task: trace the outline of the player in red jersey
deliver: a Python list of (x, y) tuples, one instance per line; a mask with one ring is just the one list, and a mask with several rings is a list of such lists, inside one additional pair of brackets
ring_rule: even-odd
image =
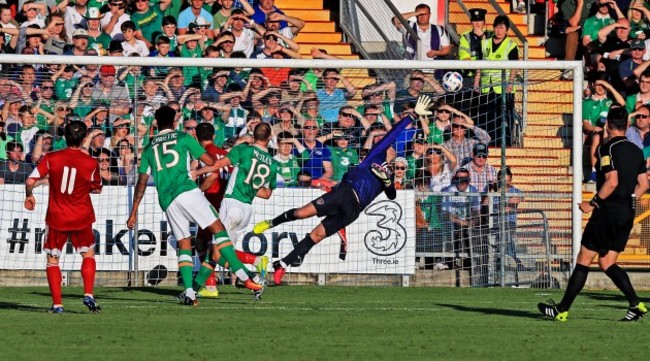
[(59, 262), (61, 252), (68, 239), (83, 258), (81, 269), (84, 286), (84, 304), (93, 313), (98, 313), (101, 309), (94, 299), (93, 291), (96, 268), (94, 256), (94, 236), (91, 225), (96, 221), (90, 193), (101, 194), (102, 186), (98, 162), (82, 150), (80, 146), (87, 132), (87, 126), (78, 120), (65, 125), (64, 131), (67, 147), (59, 151), (48, 153), (42, 158), (26, 182), (26, 197), (24, 203), (25, 209), (34, 210), (36, 203), (33, 193), (36, 181), (47, 176), (50, 191), (46, 221), (45, 251), (47, 255), (47, 277), (53, 302), (50, 313), (63, 313), (61, 289), (62, 277)]

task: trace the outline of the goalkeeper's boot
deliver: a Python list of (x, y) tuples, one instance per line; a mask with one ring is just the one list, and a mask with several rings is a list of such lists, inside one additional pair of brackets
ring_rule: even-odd
[(274, 282), (276, 286), (281, 285), (282, 279), (286, 272), (286, 269), (281, 265), (279, 261), (277, 261), (273, 263), (274, 273)]
[(253, 233), (258, 234), (260, 234), (269, 229), (273, 227), (272, 222), (272, 220), (265, 220), (256, 224), (253, 229)]
[(643, 318), (647, 313), (648, 312), (646, 306), (641, 301), (637, 306), (628, 308), (628, 310), (625, 316), (625, 317), (620, 321), (631, 322), (637, 321)]
[(48, 311), (49, 313), (58, 314), (62, 314), (64, 313), (64, 309), (62, 305), (52, 305), (50, 309)]
[(256, 268), (260, 276), (260, 278), (264, 280), (266, 278), (268, 263), (269, 261), (267, 256), (261, 256), (258, 264)]
[(568, 317), (568, 311), (560, 312), (557, 307), (554, 301), (550, 300), (550, 304), (538, 303), (538, 309), (544, 316), (552, 318), (557, 321), (566, 322)]
[(92, 296), (85, 296), (83, 300), (83, 304), (88, 308), (91, 313), (100, 313), (101, 311), (101, 307), (100, 307)]

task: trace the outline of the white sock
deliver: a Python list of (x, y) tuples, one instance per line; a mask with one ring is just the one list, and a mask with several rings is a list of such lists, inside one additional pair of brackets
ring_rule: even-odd
[(185, 291), (186, 298), (187, 297), (188, 297), (194, 300), (195, 298), (196, 300), (196, 295), (195, 291), (191, 288), (187, 288)]
[(244, 282), (249, 279), (248, 275), (244, 269), (240, 269), (235, 272), (236, 276)]

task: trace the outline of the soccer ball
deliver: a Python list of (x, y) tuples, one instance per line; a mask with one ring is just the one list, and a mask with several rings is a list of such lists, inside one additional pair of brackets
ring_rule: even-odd
[(463, 85), (463, 77), (457, 72), (448, 72), (442, 77), (443, 84), (443, 88), (448, 92), (457, 92), (462, 89)]

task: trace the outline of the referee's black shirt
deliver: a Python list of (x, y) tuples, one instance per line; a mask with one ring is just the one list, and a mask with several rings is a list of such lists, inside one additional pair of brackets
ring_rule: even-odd
[(630, 142), (623, 136), (612, 138), (608, 141), (600, 145), (598, 149), (598, 158), (596, 166), (597, 172), (597, 190), (600, 190), (605, 181), (605, 177), (606, 173), (616, 170), (618, 173), (618, 184), (614, 192), (605, 200), (609, 202), (616, 202), (629, 201), (637, 184), (637, 179), (638, 175), (646, 172), (646, 168), (643, 153), (637, 146)]

